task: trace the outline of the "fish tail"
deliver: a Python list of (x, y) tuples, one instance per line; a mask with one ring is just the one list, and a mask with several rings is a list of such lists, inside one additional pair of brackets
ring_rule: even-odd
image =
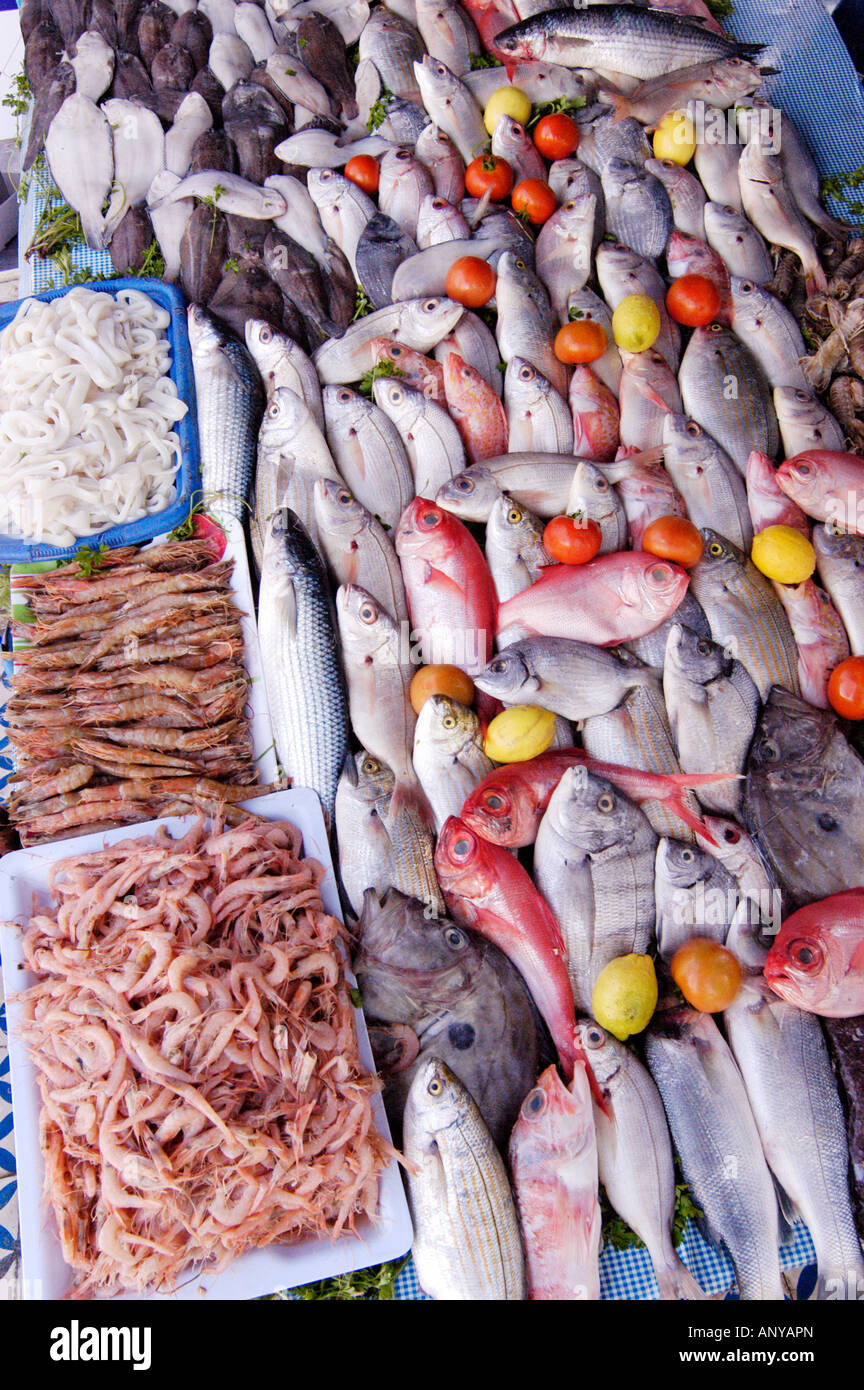
[(815, 258), (805, 266), (805, 286), (808, 296), (817, 293), (827, 293), (827, 278), (824, 270), (820, 263)]
[(659, 1268), (655, 1265), (655, 1271), (661, 1300), (674, 1301), (697, 1301), (706, 1300), (708, 1296), (678, 1256), (674, 1254), (672, 1263)]
[(685, 793), (701, 785), (707, 785), (736, 778), (738, 774), (670, 774), (666, 780), (673, 783), (662, 799), (667, 808), (679, 817), (688, 827), (699, 835), (707, 839), (710, 844), (717, 848), (717, 843), (700, 815), (690, 808), (685, 799)]
[(626, 96), (614, 90), (601, 88), (597, 93), (597, 99), (601, 104), (611, 107), (613, 111), (613, 124), (617, 122), (631, 114), (631, 108)]

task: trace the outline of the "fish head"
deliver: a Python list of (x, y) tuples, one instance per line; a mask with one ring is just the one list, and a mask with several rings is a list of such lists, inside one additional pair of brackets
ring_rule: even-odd
[(425, 904), (390, 887), (380, 898), (375, 889), (366, 889), (357, 928), (358, 946), (354, 964), (368, 1017), (410, 1023), (428, 1012), (454, 1002), (469, 983), (482, 949), (473, 935), (446, 918), (438, 918)]
[(817, 709), (806, 701), (781, 687), (773, 686), (765, 701), (748, 755), (747, 774), (759, 773), (771, 784), (775, 779), (783, 780), (789, 773), (802, 769), (805, 765), (818, 769), (827, 746), (838, 724), (830, 711)]
[(506, 494), (499, 494), (489, 515), (487, 526), (487, 539), (492, 540), (500, 547), (516, 554), (522, 551), (525, 544), (542, 539), (543, 523)]
[(515, 311), (526, 307), (526, 300), (530, 300), (543, 314), (549, 311), (548, 293), (526, 259), (518, 252), (507, 248), (501, 253), (496, 266), (496, 302), (501, 306), (508, 306)]
[(371, 519), (368, 512), (343, 483), (327, 478), (317, 478), (312, 492), (316, 520), (321, 531), (338, 539), (345, 549), (356, 544), (356, 537), (368, 526)]
[(401, 305), (397, 337), (408, 346), (422, 352), (428, 351), (449, 334), (456, 325), (464, 312), (462, 305), (445, 297), (431, 296), (404, 301)]
[(372, 384), (375, 403), (396, 423), (413, 419), (423, 410), (424, 400), (423, 394), (398, 378), (382, 376), (375, 379)]
[(514, 355), (507, 365), (504, 380), (505, 399), (510, 400), (516, 405), (524, 409), (540, 399), (549, 396), (550, 383), (529, 360)]
[(323, 571), (317, 551), (302, 521), (290, 508), (280, 507), (268, 519), (262, 561), (262, 582), (265, 575), (274, 592), (284, 595), (293, 593), (295, 585), (310, 568), (323, 575)]
[(398, 665), (398, 630), (391, 616), (372, 595), (358, 585), (349, 584), (338, 587), (335, 604), (341, 638), (344, 645), (366, 655), (367, 664), (373, 660)]
[(602, 179), (608, 191), (608, 196), (615, 197), (620, 197), (629, 185), (644, 177), (642, 170), (632, 162), (618, 156), (613, 156), (604, 165)]
[[(785, 919), (765, 961), (764, 978), (773, 991), (795, 1006), (828, 1016), (847, 1016), (860, 1013), (864, 964), (864, 889), (856, 888), (802, 907)], [(847, 1004), (850, 997), (855, 1003)]]
[(523, 1101), (510, 1141), (510, 1155), (523, 1177), (530, 1168), (559, 1173), (563, 1167), (582, 1157), (590, 1158), (596, 1145), (591, 1094), (584, 1063), (577, 1062), (570, 1089), (563, 1082), (555, 1066), (548, 1067), (540, 1076), (536, 1084)]
[[(781, 463), (776, 472), (776, 481), (781, 490), (801, 507), (806, 512), (819, 504), (832, 487), (831, 470), (829, 465), (814, 452), (803, 452)], [(795, 395), (807, 398), (807, 392), (796, 392)]]
[(712, 858), (707, 853), (689, 842), (663, 837), (658, 843), (656, 859), (658, 872), (675, 888), (691, 888), (699, 881), (709, 876), (712, 870)]
[(745, 565), (746, 557), (743, 551), (727, 538), (710, 528), (700, 528), (703, 544), (703, 551), (697, 566), (700, 578), (705, 577), (719, 584), (724, 582), (724, 578)]
[(425, 127), (420, 136), (415, 147), (418, 158), (430, 168), (429, 161), (433, 164), (437, 162), (448, 161), (458, 157), (458, 152), (450, 136), (433, 122)]
[(670, 275), (675, 278), (694, 269), (698, 265), (704, 265), (714, 259), (714, 253), (695, 237), (676, 228), (668, 238), (666, 249), (666, 257)]
[(388, 150), (382, 157), (380, 161), (380, 178), (385, 184), (399, 182), (409, 178), (414, 179), (420, 166), (412, 150), (402, 147)]
[[(244, 327), (246, 345), (264, 379), (271, 376), (280, 360), (296, 346), (286, 335), (282, 334), (268, 321), (257, 319), (248, 319)], [(190, 306), (190, 314), (192, 308), (197, 306)]]
[(532, 841), (538, 801), (531, 788), (529, 764), (519, 764), (507, 769), (498, 769), (486, 777), (467, 797), (462, 809), (462, 818), (465, 824), (491, 843), (499, 845), (524, 844)]
[(466, 362), (458, 352), (450, 351), (444, 356), (443, 365), (445, 389), (448, 405), (462, 412), (481, 411), (487, 406), (491, 389), (476, 368)]
[(463, 1124), (469, 1115), (476, 1111), (476, 1106), (465, 1088), (443, 1061), (433, 1055), (426, 1055), (420, 1063), (411, 1084), (405, 1107), (403, 1126), (406, 1134), (433, 1136), (441, 1131)]
[(417, 719), (415, 743), (426, 740), (435, 745), (440, 755), (454, 759), (467, 744), (478, 744), (480, 737), (480, 722), (476, 713), (470, 708), (446, 695), (434, 694), (424, 701)]
[(494, 37), (493, 46), (496, 53), (506, 65), (510, 66), (518, 59), (529, 60), (533, 62), (543, 61), (547, 56), (547, 36), (542, 26), (524, 22), (507, 27)]
[(705, 685), (721, 676), (728, 675), (732, 667), (732, 660), (719, 644), (677, 621), (670, 626), (665, 650), (664, 667), (668, 664), (669, 669), (680, 674), (684, 679), (699, 685)]
[(567, 843), (576, 847), (586, 854), (595, 853), (630, 840), (645, 820), (640, 810), (611, 783), (589, 771), (585, 766), (577, 764), (566, 769), (552, 794), (546, 813), (550, 823)]
[(491, 861), (492, 852), (498, 853), (492, 845), (486, 842), (458, 817), (450, 816), (445, 822), (438, 838), (434, 856), (435, 869), (444, 892), (454, 891), (463, 897), (471, 899), (483, 896), (491, 886), (495, 877), (494, 865)]
[(810, 429), (824, 416), (824, 409), (813, 395), (801, 388), (777, 386), (772, 394), (776, 413), (781, 424), (789, 430)]
[(496, 154), (511, 163), (515, 162), (528, 141), (524, 125), (507, 114), (502, 114), (497, 121), (493, 135), (493, 141), (496, 148)]
[[(568, 515), (580, 514), (595, 519), (601, 524), (605, 521), (610, 521), (620, 513), (623, 505), (615, 488), (599, 467), (587, 460), (581, 459), (575, 465), (565, 510)], [(593, 414), (598, 408), (598, 398), (583, 396), (571, 391), (570, 401), (573, 414)]]
[[(864, 538), (848, 532), (843, 528), (832, 522), (827, 522), (823, 525), (814, 526), (812, 533), (812, 541), (820, 560), (844, 562), (858, 570), (864, 570)], [(854, 580), (859, 579), (856, 573)]]
[(586, 1057), (598, 1085), (602, 1089), (606, 1090), (611, 1086), (622, 1071), (626, 1071), (627, 1061), (626, 1049), (592, 1019), (579, 1018), (576, 1024), (577, 1039)]
[(442, 485), (436, 495), (436, 503), (452, 514), (468, 521), (484, 522), (494, 505), (502, 493), (491, 471), (483, 464), (474, 464)]
[(349, 192), (351, 182), (334, 169), (309, 167), (307, 174), (307, 187), (310, 195), (319, 211), (336, 207), (343, 193)]
[(676, 412), (670, 412), (663, 417), (663, 446), (668, 451), (674, 451), (674, 467), (685, 467), (689, 475), (697, 477), (706, 470), (709, 455), (716, 446), (697, 422), (683, 414)]
[[(674, 612), (683, 598), (689, 583), (689, 573), (680, 566), (670, 561), (660, 560), (648, 556), (641, 560), (637, 560), (629, 574), (637, 593), (640, 606), (647, 612), (657, 617), (657, 626)], [(626, 584), (627, 576), (626, 570), (624, 577)]]
[(289, 441), (311, 418), (309, 410), (301, 396), (287, 387), (279, 387), (273, 393), (265, 409), (260, 431), (261, 442), (267, 447), (277, 447), (280, 441)]
[(441, 560), (458, 545), (465, 529), (460, 521), (437, 502), (423, 497), (416, 497), (402, 513), (394, 535), (394, 542), (397, 553), (401, 556), (415, 555), (430, 560)]
[(537, 695), (541, 688), (541, 683), (532, 669), (528, 649), (524, 643), (515, 643), (492, 658), (481, 673), (474, 677), (475, 684), (483, 691), (505, 702), (516, 703), (530, 695)]
[[(388, 803), (395, 789), (395, 776), (390, 768), (384, 763), (362, 748), (353, 757), (354, 780), (356, 785), (358, 798), (368, 806), (383, 803)], [(346, 762), (346, 768), (350, 768), (350, 762)]]
[(328, 435), (332, 432), (339, 439), (349, 437), (356, 429), (361, 418), (369, 413), (372, 403), (358, 392), (345, 385), (328, 385), (322, 389), (322, 402)]
[(428, 112), (430, 103), (439, 104), (447, 101), (457, 91), (458, 80), (444, 62), (427, 53), (422, 60), (413, 62), (413, 69), (424, 104)]

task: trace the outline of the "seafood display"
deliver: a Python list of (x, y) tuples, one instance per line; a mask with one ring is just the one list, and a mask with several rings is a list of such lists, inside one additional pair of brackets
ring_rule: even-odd
[[(787, 114), (768, 106), (763, 45), (737, 41), (699, 0), (581, 4), (183, 0), (183, 4), (34, 0), (21, 11), (31, 103), (24, 164), (44, 167), (80, 222), (82, 243), (124, 272), (158, 269), (185, 297), (203, 485), (179, 534), (11, 576), (31, 611), (15, 613), (6, 810), (22, 845), (195, 809), (207, 819), (175, 844), (163, 832), (62, 863), (51, 883), (60, 900), (26, 925), (27, 1028), (43, 1095), (48, 1191), (80, 1296), (165, 1288), (191, 1263), (217, 1264), (252, 1245), (347, 1229), (375, 1210), (376, 1179), (392, 1154), (369, 1120), (374, 1082), (359, 1070), (341, 951), (350, 951), (414, 1225), (413, 1264), (423, 1293), (436, 1300), (598, 1300), (618, 1242), (637, 1246), (649, 1296), (697, 1302), (733, 1288), (742, 1301), (780, 1301), (795, 1291), (795, 1261), (816, 1266), (804, 1297), (852, 1298), (864, 1277), (862, 1190), (864, 517), (863, 258), (861, 238), (823, 209), (814, 161)], [(141, 509), (114, 438), (123, 433), (143, 483), (160, 408), (167, 427), (187, 405), (162, 387), (157, 322), (134, 338), (146, 389), (120, 369), (98, 294), (76, 288), (48, 305), (29, 299), (0, 345), (0, 418), (10, 479), (65, 450), (106, 459), (87, 518), (38, 477), (30, 533), (79, 541), (107, 522), (109, 503)], [(290, 827), (254, 821), (241, 804), (262, 788), (248, 711), (254, 682), (280, 787), (309, 788), (321, 806), (347, 930), (320, 908), (318, 878)], [(221, 514), (248, 548), (251, 612), (238, 610), (230, 560), (211, 544)], [(154, 1117), (135, 1194), (121, 1178), (136, 1132), (130, 1093)], [(261, 672), (252, 677), (243, 619), (255, 622)], [(48, 531), (40, 486), (66, 527)], [(714, 1267), (698, 1265), (694, 1216)], [(69, 1090), (76, 1055), (88, 1086)], [(67, 946), (89, 948), (86, 975)], [(4, 370), (27, 398), (5, 396)]]

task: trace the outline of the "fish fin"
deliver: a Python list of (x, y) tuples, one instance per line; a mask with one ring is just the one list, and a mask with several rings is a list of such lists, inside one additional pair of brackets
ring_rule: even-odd
[(709, 1295), (704, 1291), (681, 1259), (674, 1254), (673, 1262), (661, 1268), (655, 1263), (655, 1271), (661, 1300), (672, 1301), (699, 1301), (708, 1299)]
[(630, 114), (630, 106), (626, 96), (619, 92), (602, 88), (597, 91), (597, 100), (602, 104), (612, 108), (613, 112), (613, 125)]
[(853, 953), (850, 962), (848, 973), (864, 973), (864, 941), (862, 941)]
[(776, 1193), (778, 1210), (779, 1244), (785, 1246), (793, 1237), (793, 1229), (796, 1222), (800, 1217), (794, 1202), (779, 1182), (776, 1176), (772, 1174), (772, 1179)]
[(642, 450), (630, 449), (627, 454), (622, 456), (639, 463), (648, 464), (660, 464), (664, 462), (665, 458), (665, 447), (661, 445)]
[(403, 780), (396, 783), (390, 802), (388, 820), (393, 824), (401, 814), (410, 814), (416, 816), (424, 826), (434, 833), (435, 821), (434, 813), (426, 795), (418, 782), (407, 782)]
[(805, 270), (805, 286), (808, 297), (817, 292), (824, 294), (827, 290), (827, 277), (820, 263), (814, 260)]

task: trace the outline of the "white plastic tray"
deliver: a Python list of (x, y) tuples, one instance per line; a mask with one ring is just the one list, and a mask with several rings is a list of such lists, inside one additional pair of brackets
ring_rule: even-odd
[[(20, 929), (32, 913), (34, 898), (47, 903), (47, 871), (54, 861), (124, 839), (148, 835), (162, 824), (176, 837), (195, 819), (191, 817), (163, 819), (16, 851), (0, 860), (0, 947), (7, 998), (8, 1035), (17, 1166), (23, 1289), (27, 1298), (56, 1300), (68, 1292), (74, 1277), (62, 1254), (52, 1215), (43, 1196), (44, 1166), (39, 1141), (39, 1098), (35, 1070), (18, 1035), (20, 1009), (15, 993), (36, 981), (23, 967)], [(410, 1250), (412, 1229), (398, 1164), (393, 1160), (380, 1177), (380, 1221), (361, 1223), (359, 1236), (345, 1233), (337, 1240), (312, 1240), (291, 1246), (272, 1246), (239, 1256), (219, 1275), (192, 1272), (174, 1294), (153, 1296), (167, 1300), (249, 1299), (398, 1258)], [(316, 793), (308, 789), (293, 789), (250, 800), (245, 806), (263, 816), (291, 821), (302, 832), (304, 853), (327, 867), (320, 891), (325, 910), (341, 918), (337, 888), (321, 809)], [(361, 1060), (369, 1072), (375, 1071), (363, 1013), (357, 1008), (355, 1015)], [(386, 1139), (391, 1137), (380, 1094), (373, 1098), (377, 1129)], [(141, 1301), (134, 1293), (117, 1298)]]

